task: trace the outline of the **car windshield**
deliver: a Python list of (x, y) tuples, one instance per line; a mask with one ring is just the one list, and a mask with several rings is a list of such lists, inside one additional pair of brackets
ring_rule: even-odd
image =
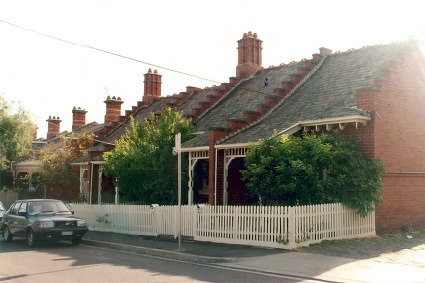
[(0, 201), (0, 211), (4, 211), (5, 209), (2, 203)]
[(67, 206), (61, 201), (37, 201), (35, 202), (29, 202), (28, 205), (28, 211), (29, 215), (35, 215), (44, 213), (51, 214), (59, 213), (70, 214), (71, 212)]

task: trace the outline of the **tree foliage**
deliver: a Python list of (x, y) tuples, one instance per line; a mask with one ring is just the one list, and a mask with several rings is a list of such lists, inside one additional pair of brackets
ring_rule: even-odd
[(82, 151), (92, 145), (94, 134), (79, 133), (77, 134), (74, 133), (68, 136), (61, 136), (59, 142), (53, 142), (47, 145), (37, 153), (34, 153), (33, 159), (41, 161), (42, 167), (42, 171), (35, 175), (33, 182), (37, 189), (42, 190), (42, 189), (61, 190), (60, 194), (65, 198), (71, 200), (72, 188), (78, 186), (79, 182), (79, 171), (74, 169), (71, 163), (82, 155)]
[(175, 111), (170, 108), (164, 108), (161, 112), (159, 116), (152, 114), (150, 119), (143, 121), (131, 120), (131, 127), (124, 136), (119, 139), (116, 143), (115, 150), (104, 154), (105, 161), (104, 172), (109, 176), (116, 178), (116, 183), (120, 190), (124, 195), (125, 201), (138, 201), (147, 204), (157, 203), (158, 204), (175, 204), (177, 197), (177, 157), (171, 153), (175, 145), (175, 135), (180, 132), (182, 142), (187, 141), (190, 137), (191, 122), (182, 118), (182, 113)]
[(340, 202), (357, 210), (360, 215), (364, 216), (380, 203), (383, 193), (381, 175), (384, 171), (381, 161), (377, 159), (370, 159), (361, 153), (361, 148), (357, 140), (345, 140), (338, 131), (333, 134), (324, 134), (318, 135), (306, 134), (301, 137), (289, 136), (281, 136), (274, 134), (271, 138), (260, 140), (259, 144), (250, 149), (246, 157), (246, 169), (242, 172), (244, 177), (248, 182), (247, 186), (252, 193), (260, 197), (262, 204), (266, 205), (287, 204), (291, 205), (298, 204), (315, 204), (335, 202)]
[(0, 94), (0, 170), (7, 168), (12, 160), (25, 155), (29, 153), (31, 149), (31, 145), (34, 135), (36, 132), (36, 126), (29, 112), (22, 108), (19, 104), (15, 107), (14, 103), (8, 103)]

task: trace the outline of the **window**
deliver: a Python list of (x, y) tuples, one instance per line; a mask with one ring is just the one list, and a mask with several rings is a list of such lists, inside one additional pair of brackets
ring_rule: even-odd
[(16, 215), (20, 207), (21, 203), (22, 202), (18, 202), (16, 203), (11, 207), (10, 212), (11, 215)]
[(18, 212), (19, 213), (26, 213), (27, 211), (27, 203), (22, 203), (22, 204), (19, 209)]

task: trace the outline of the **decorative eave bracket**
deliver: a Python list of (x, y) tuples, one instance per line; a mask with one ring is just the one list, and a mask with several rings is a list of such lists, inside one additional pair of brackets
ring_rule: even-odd
[(352, 116), (340, 117), (325, 119), (313, 120), (301, 121), (298, 125), (302, 127), (305, 133), (313, 129), (318, 132), (324, 129), (327, 131), (330, 131), (337, 128), (340, 130), (344, 130), (345, 127), (350, 124), (354, 124), (357, 130), (359, 125), (366, 125), (371, 119), (370, 117), (361, 115)]

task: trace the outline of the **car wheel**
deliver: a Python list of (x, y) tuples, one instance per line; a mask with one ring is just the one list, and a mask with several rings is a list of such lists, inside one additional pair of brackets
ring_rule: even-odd
[(29, 247), (34, 247), (36, 244), (35, 235), (33, 230), (31, 229), (29, 229), (27, 235), (27, 243)]
[(12, 235), (8, 226), (5, 226), (4, 229), (3, 234), (3, 238), (7, 241), (11, 241), (13, 237), (13, 235)]
[(72, 245), (79, 245), (81, 242), (81, 238), (75, 238), (77, 239), (72, 239)]

